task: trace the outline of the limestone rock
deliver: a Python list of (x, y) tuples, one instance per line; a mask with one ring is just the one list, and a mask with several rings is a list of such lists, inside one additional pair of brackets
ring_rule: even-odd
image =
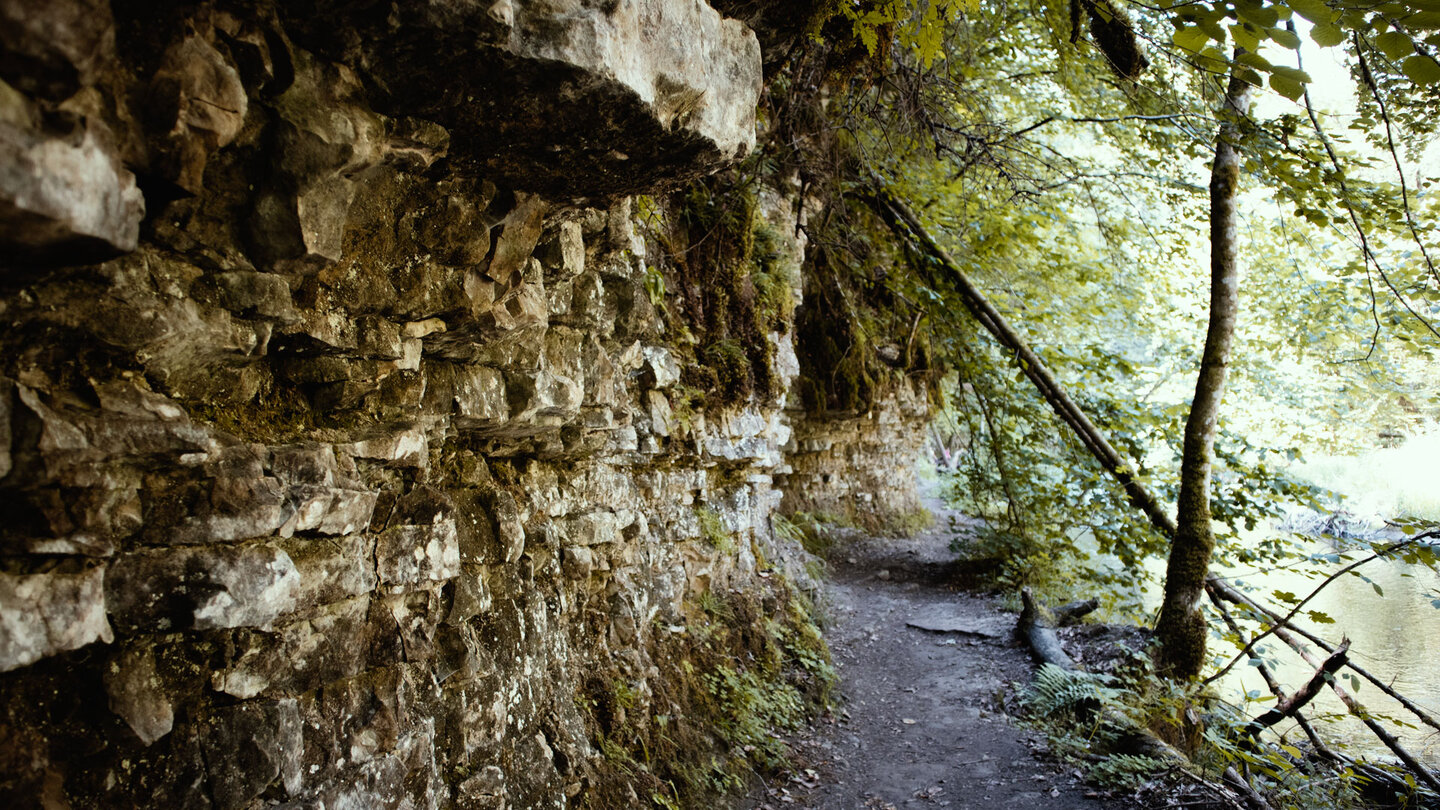
[(0, 4), (0, 77), (24, 91), (52, 101), (59, 101), (94, 83), (105, 63), (115, 57), (114, 21), (108, 0), (3, 0)]
[(275, 274), (250, 271), (235, 271), (217, 274), (215, 280), (224, 306), (237, 313), (269, 318), (285, 324), (296, 322), (300, 317), (293, 305), (290, 288), (284, 277)]
[(136, 249), (140, 225), (146, 206), (132, 173), (124, 168), (103, 124), (95, 121), (79, 121), (65, 134), (43, 132), (0, 120), (0, 246), (8, 255), (8, 261), (47, 262), (104, 258)]
[(378, 460), (400, 467), (422, 467), (428, 462), (428, 442), (424, 431), (418, 426), (411, 425), (396, 428), (345, 445), (337, 446), (338, 451), (361, 458)]
[(643, 362), (640, 373), (642, 385), (647, 388), (665, 389), (680, 381), (681, 373), (679, 365), (672, 352), (662, 346), (646, 346), (643, 351)]
[(541, 234), (546, 205), (543, 199), (533, 195), (522, 198), (500, 224), (499, 236), (495, 241), (494, 255), (485, 274), (503, 289), (510, 289), (518, 285), (520, 272), (530, 259)]
[(289, 792), (298, 793), (302, 785), (302, 765), (304, 745), (300, 713), (296, 700), (286, 699), (277, 701), (252, 701), (217, 710), (207, 721), (201, 740), (207, 766), (207, 779), (217, 810), (245, 807), (273, 782), (280, 780)]
[(105, 672), (105, 683), (111, 710), (124, 719), (136, 736), (147, 746), (171, 732), (174, 724), (174, 705), (166, 687), (158, 673), (154, 645), (142, 643), (127, 647), (112, 658)]
[(452, 579), (460, 574), (460, 548), (454, 520), (446, 518), (431, 525), (410, 525), (393, 527), (379, 534), (376, 544), (377, 574), (383, 584), (407, 586)]
[(281, 549), (265, 545), (225, 547), (186, 547), (137, 551), (119, 556), (105, 575), (104, 589), (111, 618), (128, 632), (268, 626), (297, 608), (301, 579), (291, 558)]
[(526, 533), (520, 517), (517, 502), (512, 493), (500, 491), (494, 494), (493, 509), (500, 543), (505, 552), (505, 562), (512, 563), (518, 561), (524, 549)]
[(398, 7), (391, 16), (381, 15), (348, 40), (316, 22), (343, 17), (347, 4), (323, 1), (305, 5), (321, 13), (287, 18), (305, 45), (368, 72), (373, 85), (387, 90), (380, 102), (383, 113), (434, 120), (456, 134), (455, 147), (516, 187), (541, 192), (554, 199), (631, 194), (709, 171), (750, 151), (755, 145), (755, 111), (761, 86), (761, 52), (754, 34), (740, 22), (725, 19), (706, 3), (689, 0), (628, 0), (600, 4), (586, 0), (500, 0), (496, 2), (438, 2)]
[(150, 85), (150, 104), (153, 123), (166, 140), (165, 172), (175, 184), (195, 195), (203, 191), (203, 173), (210, 154), (233, 141), (243, 126), (248, 107), (248, 97), (237, 69), (205, 38), (193, 33), (168, 49)]
[(106, 615), (103, 567), (78, 573), (0, 574), (0, 648), (0, 672), (16, 669), (57, 653), (80, 648), (95, 641), (111, 642), (113, 637)]
[(427, 389), (425, 395), (427, 408), (433, 412), (454, 414), (456, 426), (463, 428), (477, 428), (498, 425), (509, 419), (509, 405), (504, 377), (500, 370), (487, 366), (463, 365), (440, 362), (427, 363)]
[(237, 698), (248, 699), (258, 696), (293, 696), (360, 673), (367, 662), (369, 633), (367, 628), (370, 600), (363, 598), (338, 603), (310, 618), (278, 627), (274, 633), (255, 633), (242, 644), (239, 659), (212, 676), (212, 688)]
[(353, 535), (345, 538), (293, 539), (278, 544), (291, 559), (300, 577), (300, 583), (296, 595), (297, 603), (301, 608), (327, 604), (366, 594), (374, 590), (377, 582), (374, 570), (373, 547), (364, 535)]
[(329, 535), (348, 535), (360, 530), (369, 524), (378, 496), (374, 491), (352, 490), (330, 487), (300, 486), (290, 488), (289, 493), (294, 504), (291, 516), (278, 530), (282, 536), (290, 536), (297, 532), (312, 532)]
[(357, 99), (362, 92), (352, 70), (318, 63), (297, 52), (295, 82), (276, 100), (278, 155), (271, 184), (257, 199), (251, 228), (257, 245), (267, 261), (302, 268), (340, 259), (343, 227), (355, 192), (354, 176), (378, 164), (384, 154), (385, 133), (383, 120)]

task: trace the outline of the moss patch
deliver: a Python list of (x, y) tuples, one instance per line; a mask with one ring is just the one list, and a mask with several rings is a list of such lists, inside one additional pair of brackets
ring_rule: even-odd
[(665, 259), (665, 278), (654, 286), (676, 296), (676, 306), (666, 311), (672, 331), (687, 333), (695, 347), (694, 363), (686, 369), (685, 385), (707, 392), (710, 406), (741, 404), (753, 397), (768, 402), (779, 395), (768, 333), (788, 331), (793, 314), (790, 290), (794, 280), (788, 277), (782, 260), (779, 238), (757, 213), (756, 179), (736, 171), (699, 181), (668, 199), (660, 241)]
[(772, 771), (784, 765), (789, 755), (785, 742), (773, 734), (793, 730), (829, 705), (837, 678), (814, 618), (814, 607), (777, 573), (752, 592), (706, 593), (690, 603), (684, 632), (655, 626), (648, 651), (662, 675), (649, 681), (649, 701), (615, 672), (594, 671), (577, 698), (601, 756), (588, 788), (575, 799), (581, 808), (648, 807), (715, 807), (720, 796), (742, 789), (750, 773)]

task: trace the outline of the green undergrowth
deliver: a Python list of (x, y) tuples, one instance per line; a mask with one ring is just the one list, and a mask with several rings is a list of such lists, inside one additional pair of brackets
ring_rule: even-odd
[[(1414, 796), (1381, 789), (1353, 769), (1317, 758), (1308, 744), (1269, 735), (1251, 736), (1246, 726), (1263, 708), (1233, 706), (1197, 685), (1178, 683), (1155, 676), (1148, 654), (1126, 650), (1109, 674), (1069, 671), (1047, 664), (1041, 667), (1020, 697), (1026, 722), (1046, 733), (1052, 753), (1084, 769), (1087, 781), (1100, 787), (1122, 792), (1158, 788), (1162, 792), (1194, 788), (1197, 778), (1217, 785), (1228, 767), (1244, 772), (1275, 810), (1420, 807)], [(1188, 761), (1160, 754), (1148, 738), (1161, 740), (1187, 757)]]
[(593, 670), (577, 699), (600, 755), (590, 788), (577, 797), (577, 806), (596, 810), (623, 807), (708, 808), (745, 787), (752, 775), (782, 769), (790, 757), (784, 737), (830, 706), (838, 678), (816, 621), (814, 605), (776, 571), (748, 591), (706, 591), (688, 603), (684, 627), (654, 626), (648, 650), (659, 674), (647, 680), (648, 696), (614, 667)]
[(727, 531), (720, 513), (710, 506), (701, 506), (696, 511), (702, 537), (708, 545), (723, 553), (729, 553), (735, 551), (735, 543), (731, 534)]

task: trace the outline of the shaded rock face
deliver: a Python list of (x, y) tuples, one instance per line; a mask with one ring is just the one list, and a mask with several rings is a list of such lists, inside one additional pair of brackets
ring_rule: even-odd
[[(354, 66), (386, 114), (424, 117), (467, 135), (454, 143), (453, 159), (479, 165), (493, 178), (567, 201), (639, 193), (709, 172), (716, 164), (745, 155), (755, 146), (755, 111), (761, 86), (760, 46), (753, 31), (698, 0), (515, 0), (414, 4), (311, 0), (282, 4), (280, 11), (296, 39), (315, 51)], [(331, 24), (336, 18), (348, 21), (342, 29)]]
[(783, 512), (806, 512), (829, 515), (856, 521), (872, 529), (897, 530), (912, 528), (923, 507), (917, 490), (916, 461), (922, 455), (929, 415), (926, 393), (907, 382), (898, 385), (868, 412), (815, 414), (793, 409), (789, 414), (793, 430), (785, 451), (789, 469), (780, 483), (784, 491)]
[[(647, 246), (625, 194), (717, 168), (750, 148), (760, 63), (753, 34), (696, 0), (265, 5), (0, 0), (0, 313), (0, 634), (0, 804), (19, 807), (560, 807), (584, 802), (600, 757), (579, 695), (587, 674), (615, 671), (639, 695), (635, 713), (674, 676), (652, 658), (656, 633), (677, 633), (707, 590), (757, 588), (761, 562), (782, 567), (797, 554), (771, 537), (790, 428), (778, 402), (680, 418), (680, 356), (645, 286)], [(783, 378), (796, 369), (788, 335), (772, 345)], [(573, 204), (574, 197), (617, 198), (605, 208)]]

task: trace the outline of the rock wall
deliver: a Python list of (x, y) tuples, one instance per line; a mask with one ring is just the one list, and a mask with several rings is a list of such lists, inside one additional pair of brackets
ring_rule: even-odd
[(925, 390), (902, 380), (878, 396), (874, 407), (863, 413), (790, 411), (792, 435), (785, 449), (789, 470), (779, 481), (785, 495), (780, 509), (786, 513), (806, 512), (833, 522), (851, 523), (873, 531), (905, 531), (916, 527), (916, 522), (925, 520), (925, 509), (919, 497), (916, 465), (923, 453), (930, 408)]
[[(708, 173), (753, 149), (762, 57), (754, 33), (698, 0), (204, 3), (0, 0), (0, 511), (0, 797), (13, 807), (358, 808), (617, 806), (668, 790), (602, 789), (628, 756), (611, 750), (626, 715), (681, 721), (681, 664), (662, 653), (723, 638), (724, 599), (751, 600), (784, 644), (761, 638), (781, 658), (800, 649), (783, 610), (798, 558), (768, 528), (790, 431), (778, 400), (695, 412), (675, 391), (693, 354), (658, 311), (652, 255), (628, 196)], [(797, 369), (788, 334), (768, 336), (781, 389)]]

